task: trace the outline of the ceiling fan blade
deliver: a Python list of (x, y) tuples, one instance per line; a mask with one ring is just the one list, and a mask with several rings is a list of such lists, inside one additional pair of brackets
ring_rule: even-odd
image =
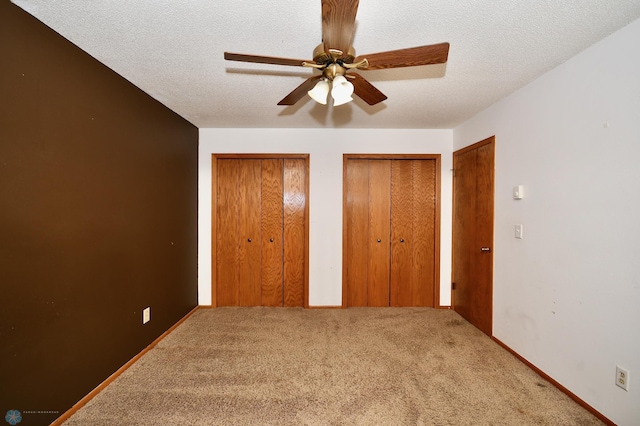
[(359, 0), (322, 0), (322, 40), (325, 47), (325, 52), (329, 49), (336, 49), (341, 51), (346, 55), (351, 47), (355, 26), (355, 22)]
[(313, 63), (313, 60), (305, 60), (285, 58), (265, 56), (243, 54), (224, 52), (224, 59), (234, 61), (257, 63), (273, 64), (278, 65), (298, 66), (302, 66), (303, 62), (308, 62)]
[(355, 63), (366, 58), (369, 64), (368, 68), (358, 68), (362, 70), (369, 70), (415, 66), (446, 63), (448, 58), (449, 43), (443, 43), (403, 49), (358, 56), (354, 61)]
[(354, 77), (350, 80), (354, 86), (354, 93), (368, 104), (370, 105), (374, 105), (387, 99), (387, 96), (382, 93), (369, 82), (364, 78), (358, 74), (352, 73), (347, 75)]
[(317, 75), (311, 77), (307, 79), (278, 103), (278, 105), (290, 106), (295, 104), (307, 94), (307, 92), (313, 88), (319, 79), (320, 80), (323, 76), (321, 75)]

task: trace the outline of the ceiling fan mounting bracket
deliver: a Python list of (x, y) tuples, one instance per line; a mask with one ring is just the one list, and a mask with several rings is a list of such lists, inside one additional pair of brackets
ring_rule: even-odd
[(318, 64), (323, 64), (329, 62), (334, 62), (338, 60), (341, 60), (346, 63), (350, 63), (354, 60), (356, 56), (353, 47), (350, 48), (346, 55), (342, 51), (335, 49), (325, 48), (325, 45), (321, 43), (314, 49), (313, 54), (313, 60)]

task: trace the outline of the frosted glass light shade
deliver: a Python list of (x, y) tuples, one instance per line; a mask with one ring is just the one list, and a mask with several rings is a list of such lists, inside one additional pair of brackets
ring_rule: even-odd
[(332, 87), (331, 94), (334, 100), (333, 105), (336, 106), (342, 105), (349, 102), (353, 100), (352, 95), (354, 91), (354, 87), (344, 76), (340, 75), (334, 78), (332, 83)]
[(321, 79), (323, 80), (318, 81), (312, 90), (309, 90), (308, 93), (311, 98), (317, 102), (321, 104), (326, 105), (329, 92), (330, 88), (329, 81), (328, 83), (325, 79)]

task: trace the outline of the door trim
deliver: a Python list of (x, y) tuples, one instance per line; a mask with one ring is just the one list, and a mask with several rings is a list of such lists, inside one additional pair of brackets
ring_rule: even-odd
[(309, 198), (309, 154), (233, 154), (225, 153), (217, 154), (212, 154), (211, 175), (212, 182), (211, 207), (211, 242), (212, 247), (211, 270), (211, 307), (217, 307), (217, 250), (216, 246), (217, 236), (217, 159), (303, 159), (305, 162), (305, 197), (304, 222), (305, 226), (304, 241), (304, 270), (303, 299), (305, 308), (309, 308)]
[(435, 264), (434, 289), (434, 308), (445, 308), (440, 303), (440, 255), (441, 243), (440, 238), (441, 216), (441, 154), (343, 154), (343, 199), (342, 214), (343, 218), (342, 235), (342, 307), (347, 308), (347, 290), (346, 286), (347, 278), (347, 262), (345, 254), (347, 250), (347, 235), (346, 230), (347, 224), (346, 207), (347, 209), (346, 173), (347, 161), (355, 159), (384, 160), (435, 160), (435, 222), (435, 247), (434, 260)]

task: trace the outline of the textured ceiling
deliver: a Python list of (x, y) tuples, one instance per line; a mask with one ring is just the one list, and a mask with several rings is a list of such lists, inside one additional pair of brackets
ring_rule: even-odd
[(321, 0), (116, 0), (13, 0), (21, 7), (198, 127), (264, 127), (451, 128), (630, 22), (640, 17), (640, 0), (540, 0), (533, 2), (510, 0), (461, 1), (441, 0), (362, 0), (358, 10), (354, 46), (358, 55), (449, 41), (451, 45), (448, 64), (360, 72), (389, 98), (382, 103), (371, 107), (360, 100), (335, 108), (317, 104), (307, 97), (291, 107), (276, 106), (277, 102), (314, 72), (307, 68), (233, 62), (223, 60), (223, 51), (294, 58), (311, 59), (313, 50), (321, 41)]

